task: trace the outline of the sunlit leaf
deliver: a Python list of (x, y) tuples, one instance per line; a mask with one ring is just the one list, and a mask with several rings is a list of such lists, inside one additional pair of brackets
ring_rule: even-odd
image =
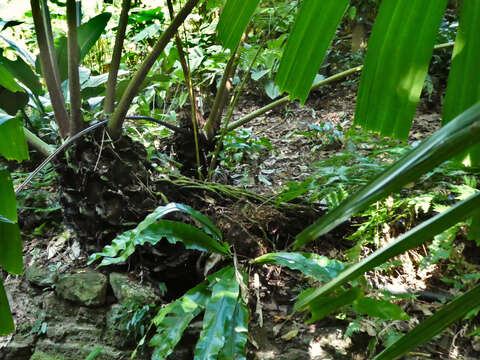
[(331, 230), (348, 219), (354, 214), (364, 209), (374, 202), (386, 196), (391, 193), (399, 190), (404, 186), (416, 180), (422, 175), (457, 154), (461, 153), (480, 140), (480, 102), (463, 113), (443, 127), (402, 158), (357, 192), (350, 196), (336, 208), (329, 212), (318, 221), (310, 226), (297, 236), (294, 248), (298, 248), (310, 241), (315, 239)]
[(256, 258), (252, 263), (264, 263), (285, 266), (291, 269), (300, 271), (305, 275), (309, 276), (319, 281), (329, 281), (345, 269), (345, 265), (337, 260), (331, 260), (326, 257), (311, 253), (289, 252), (279, 252), (277, 253), (269, 253)]
[(456, 298), (448, 304), (443, 307), (432, 316), (423, 322), (398, 340), (374, 358), (376, 360), (396, 359), (420, 345), (426, 342), (456, 321), (459, 320), (470, 311), (480, 305), (480, 285), (478, 285), (466, 293)]
[(441, 20), (447, 5), (447, 0), (382, 0), (369, 42), (365, 62), (360, 81), (355, 118), (355, 124), (370, 130), (378, 131), (383, 135), (391, 136), (402, 139), (407, 138), (418, 101), (422, 90)]
[(320, 67), (337, 28), (349, 4), (350, 0), (303, 0), (298, 14), (292, 30), (285, 47), (276, 79), (276, 83), (281, 91), (285, 91), (289, 92), (292, 98), (299, 98), (304, 104), (314, 81), (317, 73)]
[(0, 60), (0, 86), (3, 87), (12, 92), (24, 92), (23, 88), (16, 82), (14, 76), (12, 75), (1, 61), (1, 57)]
[(14, 61), (6, 58), (2, 55), (0, 50), (0, 63), (11, 75), (22, 83), (34, 94), (38, 96), (42, 93), (42, 87), (40, 83), (38, 75), (35, 74), (31, 68), (23, 59), (19, 57)]
[(414, 248), (429, 240), (435, 235), (441, 233), (457, 223), (471, 215), (474, 211), (480, 207), (480, 191), (467, 199), (457, 203), (449, 209), (424, 222), (391, 242), (386, 246), (376, 251), (361, 261), (349, 267), (332, 280), (319, 288), (309, 292), (300, 298), (295, 305), (295, 310), (303, 310), (313, 301), (324, 296), (350, 281), (355, 279), (366, 272), (373, 269), (378, 266), (383, 264), (392, 258), (406, 251)]
[(225, 47), (231, 50), (235, 50), (240, 41), (241, 37), (244, 32), (258, 5), (260, 0), (228, 0), (221, 14), (217, 27), (218, 37)]
[[(478, 71), (478, 65), (480, 62), (480, 38), (478, 35), (478, 31), (480, 24), (480, 1), (467, 0), (462, 2), (462, 8), (459, 21), (459, 25), (453, 51), (451, 68), (448, 79), (448, 83), (443, 108), (443, 123), (445, 124), (476, 103), (480, 101), (480, 71)], [(469, 159), (472, 166), (480, 167), (480, 144), (469, 150)]]

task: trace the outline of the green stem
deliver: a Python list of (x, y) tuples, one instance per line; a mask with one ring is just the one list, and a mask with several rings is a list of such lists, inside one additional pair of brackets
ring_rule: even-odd
[(69, 129), (68, 114), (66, 108), (65, 101), (59, 82), (58, 82), (55, 74), (58, 69), (57, 63), (52, 63), (52, 58), (49, 49), (45, 24), (39, 2), (39, 0), (31, 0), (32, 15), (34, 22), (37, 41), (40, 52), (39, 56), (43, 74), (45, 79), (56, 120), (61, 137), (64, 138), (69, 135)]
[(107, 128), (109, 133), (113, 139), (117, 139), (120, 137), (124, 120), (129, 108), (141, 85), (149, 71), (168, 43), (173, 37), (182, 23), (200, 0), (188, 0), (185, 6), (180, 11), (162, 35), (155, 45), (151, 52), (144, 61), (130, 82), (127, 88), (109, 122)]
[(24, 131), (26, 139), (29, 145), (31, 146), (38, 151), (43, 155), (46, 157), (50, 156), (54, 151), (55, 149), (54, 147), (46, 143), (29, 130), (28, 129), (24, 127)]
[(122, 4), (122, 8), (119, 20), (114, 47), (110, 64), (110, 68), (106, 88), (106, 94), (104, 104), (104, 111), (106, 114), (110, 114), (114, 111), (114, 107), (116, 88), (118, 72), (120, 64), (123, 45), (125, 38), (126, 29), (128, 21), (128, 15), (131, 4), (131, 0), (123, 0)]
[(70, 135), (74, 135), (84, 128), (83, 116), (81, 110), (81, 93), (79, 75), (79, 65), (80, 51), (78, 43), (77, 30), (77, 8), (75, 0), (67, 0), (67, 13), (68, 35), (68, 72), (69, 80), (68, 78), (70, 101)]

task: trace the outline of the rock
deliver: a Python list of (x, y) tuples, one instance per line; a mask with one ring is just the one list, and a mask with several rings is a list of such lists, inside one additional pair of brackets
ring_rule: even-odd
[(83, 270), (78, 272), (60, 276), (56, 283), (56, 292), (59, 297), (78, 303), (85, 306), (99, 306), (105, 304), (107, 285), (107, 280), (106, 276), (98, 272), (87, 270)]
[(110, 284), (113, 290), (114, 295), (121, 304), (124, 304), (130, 300), (144, 304), (149, 304), (158, 302), (160, 299), (155, 293), (152, 287), (148, 285), (144, 285), (135, 280), (131, 280), (127, 275), (123, 274), (115, 273), (111, 273), (109, 276)]
[(26, 269), (25, 276), (28, 282), (33, 285), (44, 288), (53, 286), (56, 274), (45, 268), (42, 268), (35, 264)]
[(31, 360), (64, 360), (66, 359), (62, 356), (52, 356), (41, 351), (35, 351), (35, 352), (30, 359)]
[[(85, 359), (98, 345), (94, 343), (87, 343), (89, 344), (71, 342), (61, 343), (55, 343), (48, 339), (41, 339), (37, 341), (36, 351), (48, 354), (52, 360), (76, 360)], [(107, 346), (99, 345), (103, 347), (102, 352), (94, 359), (99, 360), (121, 360), (129, 358), (129, 353), (118, 351)]]
[(126, 349), (134, 345), (134, 341), (133, 337), (127, 336), (127, 331), (124, 323), (123, 325), (119, 318), (119, 314), (122, 310), (122, 306), (118, 304), (114, 304), (106, 315), (106, 327), (104, 337), (104, 342), (108, 345), (112, 346), (119, 349)]
[(34, 346), (34, 337), (29, 335), (27, 336), (17, 334), (7, 346), (6, 348), (0, 349), (0, 360), (29, 360), (32, 354)]

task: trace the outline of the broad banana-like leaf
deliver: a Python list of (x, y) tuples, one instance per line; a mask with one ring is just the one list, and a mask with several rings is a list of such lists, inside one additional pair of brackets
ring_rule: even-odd
[(281, 61), (276, 79), (276, 83), (282, 92), (285, 91), (289, 92), (291, 98), (299, 98), (303, 105), (306, 100), (313, 83), (337, 28), (350, 2), (349, 0), (303, 0), (291, 33), (287, 41)]
[[(103, 32), (111, 16), (111, 13), (103, 13), (96, 16), (85, 23), (78, 27), (78, 42), (80, 50), (80, 62), (90, 50)], [(56, 41), (55, 46), (61, 79), (62, 83), (68, 76), (68, 59), (67, 52), (68, 46), (66, 37), (62, 36)]]
[(439, 26), (447, 4), (447, 0), (383, 0), (370, 37), (365, 62), (360, 81), (354, 123), (370, 130), (379, 131), (382, 135), (391, 136), (401, 139), (406, 139), (408, 135), (427, 72)]
[(229, 48), (232, 52), (237, 48), (242, 36), (258, 5), (260, 0), (228, 0), (221, 14), (217, 27), (218, 39), (221, 41), (225, 48)]
[(459, 320), (469, 312), (480, 305), (480, 285), (478, 285), (464, 294), (456, 298), (448, 304), (444, 306), (432, 316), (423, 322), (408, 333), (399, 339), (374, 358), (374, 360), (391, 360), (400, 358), (401, 356), (426, 342), (449, 326), (454, 322)]
[(346, 267), (343, 263), (337, 260), (331, 260), (326, 257), (311, 253), (289, 252), (280, 252), (276, 253), (269, 253), (256, 258), (252, 263), (267, 264), (273, 264), (287, 267), (294, 270), (298, 270), (307, 276), (309, 276), (318, 281), (324, 282), (329, 281), (339, 274)]
[[(473, 0), (466, 0), (462, 2), (462, 6), (458, 29), (453, 52), (451, 68), (448, 79), (448, 83), (443, 110), (443, 124), (447, 123), (464, 111), (476, 103), (480, 101), (480, 72), (477, 65), (480, 64), (480, 38), (479, 34), (480, 22), (480, 2)], [(480, 144), (470, 149), (468, 157), (470, 164), (476, 167), (480, 166)]]
[(0, 237), (1, 241), (0, 246), (0, 266), (8, 272), (16, 274), (21, 274), (23, 265), (22, 250), (20, 231), (17, 223), (16, 201), (11, 178), (9, 172), (6, 169), (0, 170), (0, 216), (3, 218), (8, 219), (8, 222), (0, 221)]
[(38, 96), (42, 94), (43, 89), (39, 81), (39, 77), (34, 73), (30, 67), (22, 58), (18, 57), (15, 61), (5, 58), (1, 53), (1, 48), (0, 50), (0, 62), (4, 67), (14, 78), (18, 80), (26, 86), (34, 95)]
[(150, 341), (149, 345), (154, 348), (152, 356), (152, 360), (164, 360), (171, 353), (181, 338), (183, 333), (190, 322), (205, 309), (205, 306), (210, 295), (210, 291), (207, 288), (209, 282), (205, 281), (190, 290), (180, 298), (174, 302), (161, 309), (152, 321), (157, 328), (156, 333)]
[(326, 233), (345, 221), (354, 214), (364, 209), (374, 202), (386, 196), (391, 193), (399, 190), (404, 186), (414, 181), (424, 174), (443, 162), (465, 151), (480, 140), (480, 103), (478, 103), (447, 124), (386, 170), (364, 187), (341, 203), (338, 207), (329, 212), (318, 221), (307, 228), (297, 236), (294, 248), (298, 248)]
[(194, 352), (194, 359), (216, 359), (221, 351), (225, 346), (227, 342), (226, 336), (232, 333), (232, 327), (237, 326), (233, 322), (233, 316), (240, 298), (239, 293), (239, 285), (236, 279), (234, 268), (230, 266), (223, 269), (214, 276), (209, 277), (212, 294), (207, 303), (204, 317), (202, 330)]
[[(23, 128), (19, 120), (0, 111), (0, 155), (4, 157), (8, 160), (14, 160), (21, 161), (29, 158), (28, 149), (24, 134)], [(1, 88), (0, 90), (0, 96), (2, 93)]]
[(24, 60), (30, 64), (30, 66), (35, 67), (35, 60), (33, 56), (28, 50), (24, 49), (16, 43), (8, 38), (0, 34), (0, 38), (4, 41), (21, 56)]
[(13, 92), (4, 87), (0, 85), (0, 109), (4, 110), (9, 115), (15, 116), (19, 110), (23, 109), (28, 103), (29, 97), (27, 93), (23, 91)]
[(335, 290), (349, 281), (353, 280), (368, 271), (386, 262), (390, 259), (406, 251), (416, 247), (427, 241), (437, 234), (441, 233), (462, 220), (469, 217), (474, 211), (480, 207), (480, 191), (466, 199), (456, 204), (444, 212), (439, 214), (417, 226), (390, 243), (386, 246), (376, 251), (361, 261), (349, 267), (335, 278), (321, 287), (314, 290), (307, 290), (306, 296), (301, 296), (294, 307), (294, 311), (307, 309), (309, 304)]
[(12, 92), (24, 92), (23, 88), (16, 82), (14, 76), (13, 77), (3, 63), (1, 57), (0, 59), (0, 86), (3, 87)]
[(14, 324), (9, 305), (7, 297), (3, 285), (1, 277), (0, 279), (0, 336), (3, 336), (13, 332), (14, 330)]

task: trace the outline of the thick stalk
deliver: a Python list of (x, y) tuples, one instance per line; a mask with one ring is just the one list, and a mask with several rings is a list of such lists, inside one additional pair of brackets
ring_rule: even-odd
[(203, 129), (206, 135), (207, 140), (211, 140), (216, 134), (221, 124), (221, 118), (223, 110), (226, 104), (228, 98), (228, 94), (231, 89), (231, 80), (234, 72), (236, 68), (235, 63), (238, 47), (233, 51), (225, 68), (224, 73), (222, 77), (221, 83), (218, 90), (208, 119)]
[(46, 143), (29, 130), (28, 129), (24, 127), (24, 133), (28, 144), (33, 148), (39, 152), (44, 156), (47, 157), (51, 155), (55, 150), (54, 146), (52, 146)]
[(182, 23), (200, 0), (188, 0), (185, 6), (180, 11), (162, 35), (155, 45), (151, 52), (144, 61), (130, 82), (108, 124), (108, 131), (113, 139), (117, 139), (121, 134), (123, 122), (130, 106), (134, 98), (137, 94), (141, 84), (147, 75), (149, 71), (168, 43), (173, 37)]
[(114, 47), (110, 64), (110, 68), (106, 88), (106, 94), (104, 104), (104, 111), (107, 115), (113, 113), (114, 109), (115, 98), (117, 79), (121, 57), (128, 19), (128, 15), (131, 4), (131, 0), (122, 0), (122, 8), (119, 20)]
[(53, 65), (53, 70), (57, 84), (61, 89), (61, 82), (60, 73), (59, 69), (57, 65), (58, 63), (54, 44), (53, 33), (51, 23), (51, 19), (47, 0), (41, 0), (42, 15), (45, 26), (45, 34), (49, 51), (48, 52), (50, 60)]
[(77, 30), (77, 8), (75, 0), (67, 0), (67, 13), (68, 35), (68, 66), (70, 105), (70, 135), (74, 135), (84, 128), (83, 116), (81, 110), (81, 93), (79, 75), (79, 65), (80, 51), (78, 43)]
[[(194, 93), (193, 86), (190, 74), (190, 70), (187, 58), (183, 50), (183, 46), (177, 30), (175, 37), (175, 41), (179, 55), (179, 57), (182, 68), (189, 95), (191, 107), (192, 124), (193, 130), (197, 168), (199, 179), (203, 179), (203, 175), (201, 171), (200, 152), (199, 148), (198, 131), (198, 126), (196, 106), (196, 98)], [(167, 0), (167, 3), (170, 17), (173, 21), (174, 18), (174, 11), (173, 6), (171, 0)]]
[(61, 137), (64, 138), (69, 135), (69, 128), (68, 115), (62, 91), (60, 85), (55, 76), (55, 68), (59, 69), (57, 63), (52, 63), (52, 60), (49, 51), (45, 25), (40, 7), (39, 0), (31, 0), (32, 15), (34, 22), (37, 41), (40, 52), (40, 61), (43, 73), (49, 93), (52, 106)]

